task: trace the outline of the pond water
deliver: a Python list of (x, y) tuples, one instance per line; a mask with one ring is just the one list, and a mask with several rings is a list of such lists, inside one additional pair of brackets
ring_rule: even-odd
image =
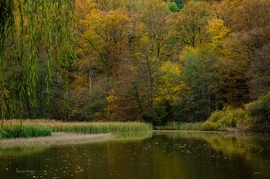
[(254, 178), (270, 178), (270, 137), (266, 135), (236, 135), (220, 133), (165, 133), (161, 132), (135, 138), (120, 138), (104, 142), (72, 145), (52, 146), (39, 146), (24, 148), (0, 149), (0, 179), (35, 178), (77, 178), (81, 179), (88, 178), (94, 179), (98, 178), (141, 179), (170, 179), (181, 178), (185, 179), (202, 178), (241, 178), (245, 179)]

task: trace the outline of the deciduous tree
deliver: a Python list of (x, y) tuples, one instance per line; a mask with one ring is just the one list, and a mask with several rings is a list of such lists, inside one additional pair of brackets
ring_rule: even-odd
[[(69, 60), (74, 57), (73, 49), (74, 31), (74, 6), (73, 2), (69, 1), (51, 2), (53, 1), (20, 1), (1, 1), (1, 14), (4, 17), (1, 22), (0, 69), (0, 93), (2, 118), (10, 118), (15, 117), (19, 118), (28, 117), (32, 117), (31, 112), (37, 104), (37, 96), (44, 90), (50, 97), (50, 85), (55, 74), (59, 74), (59, 77), (67, 77), (66, 69), (69, 64)], [(46, 83), (45, 88), (40, 91), (40, 80)], [(38, 72), (43, 70), (45, 63), (46, 73), (42, 75)], [(46, 101), (41, 102), (46, 104)]]
[(209, 5), (207, 3), (203, 2), (196, 2), (190, 1), (180, 12), (175, 14), (174, 20), (171, 22), (173, 27), (174, 32), (173, 37), (179, 41), (180, 45), (183, 46), (188, 45), (194, 47), (198, 46), (197, 45), (208, 41), (208, 34), (206, 29), (208, 20), (210, 15)]

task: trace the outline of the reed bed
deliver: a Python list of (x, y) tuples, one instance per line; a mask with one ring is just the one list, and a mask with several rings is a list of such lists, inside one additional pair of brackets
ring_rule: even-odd
[(171, 122), (169, 123), (165, 126), (156, 126), (155, 128), (158, 130), (176, 130), (193, 131), (201, 131), (205, 130), (203, 128), (203, 123), (199, 122), (193, 123), (187, 123), (175, 122)]
[(32, 125), (22, 126), (18, 124), (13, 124), (15, 125), (7, 125), (0, 129), (0, 139), (20, 138), (38, 137), (45, 136), (50, 136), (52, 135), (52, 131), (49, 127), (38, 125)]
[[(23, 120), (23, 126), (42, 126), (50, 128), (53, 132), (61, 132), (78, 133), (91, 134), (108, 133), (137, 132), (142, 132), (151, 131), (153, 128), (151, 124), (139, 122), (65, 122), (53, 120)], [(14, 124), (12, 125), (17, 125), (20, 123), (19, 120), (10, 120), (4, 123), (10, 123), (9, 125)]]

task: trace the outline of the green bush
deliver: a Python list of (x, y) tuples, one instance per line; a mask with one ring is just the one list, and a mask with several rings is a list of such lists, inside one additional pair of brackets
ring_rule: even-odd
[(206, 131), (213, 131), (224, 130), (224, 128), (222, 128), (222, 126), (218, 123), (217, 123), (206, 121), (207, 122), (203, 123), (203, 130)]
[(175, 2), (169, 2), (168, 5), (169, 9), (173, 12), (179, 12), (180, 10), (180, 9)]
[(204, 122), (203, 127), (204, 130), (224, 130), (227, 128), (233, 128), (237, 127), (238, 124), (241, 123), (247, 119), (246, 113), (245, 110), (240, 108), (224, 107), (221, 111), (217, 111), (213, 112), (208, 120)]
[(265, 95), (260, 97), (258, 100), (248, 104), (246, 107), (247, 114), (252, 117), (255, 117), (258, 121), (263, 122), (269, 122), (270, 120), (270, 91)]
[(262, 96), (257, 100), (253, 102), (248, 104), (246, 107), (246, 112), (250, 119), (250, 122), (251, 128), (249, 129), (255, 132), (270, 132), (270, 90), (266, 95)]

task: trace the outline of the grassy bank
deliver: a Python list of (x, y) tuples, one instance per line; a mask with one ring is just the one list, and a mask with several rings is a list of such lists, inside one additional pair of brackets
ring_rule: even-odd
[(156, 126), (155, 129), (160, 130), (176, 130), (193, 131), (200, 131), (204, 130), (203, 127), (203, 123), (199, 122), (193, 123), (185, 123), (175, 122), (171, 122), (169, 123), (165, 126)]
[[(23, 125), (24, 126), (20, 127), (20, 120), (7, 120), (1, 133), (2, 138), (6, 138), (29, 137), (38, 137), (37, 134), (44, 134), (41, 132), (35, 132), (35, 130), (42, 129), (50, 130), (52, 132), (61, 132), (78, 133), (89, 134), (110, 133), (134, 132), (144, 132), (152, 130), (152, 125), (150, 124), (138, 122), (125, 122), (127, 123), (121, 122), (66, 122), (51, 120), (23, 120)], [(10, 134), (6, 135), (7, 131)], [(38, 135), (41, 136), (47, 136), (45, 135)]]
[(248, 128), (247, 124), (245, 124), (245, 122), (247, 118), (246, 113), (243, 109), (237, 108), (226, 107), (222, 110), (213, 112), (209, 118), (209, 119), (204, 122), (188, 123), (173, 122), (169, 123), (165, 126), (160, 126), (155, 128), (157, 129), (164, 130), (169, 130), (200, 131), (226, 131), (226, 130), (234, 128), (242, 131)]

